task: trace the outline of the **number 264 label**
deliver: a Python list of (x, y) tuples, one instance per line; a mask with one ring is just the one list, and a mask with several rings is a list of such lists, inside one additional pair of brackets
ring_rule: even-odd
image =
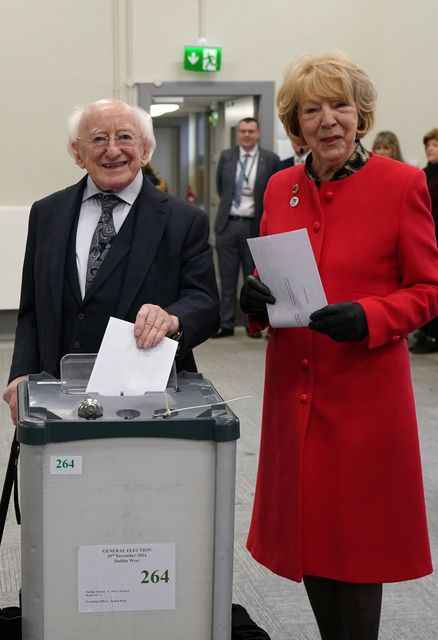
[(50, 456), (50, 474), (61, 475), (78, 475), (82, 474), (82, 456), (72, 455), (65, 455), (61, 456)]

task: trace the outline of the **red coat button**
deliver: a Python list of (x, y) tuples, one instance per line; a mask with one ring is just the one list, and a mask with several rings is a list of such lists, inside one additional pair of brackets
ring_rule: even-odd
[(315, 221), (313, 225), (313, 226), (315, 233), (318, 233), (320, 229), (321, 225), (319, 221)]
[(401, 336), (397, 335), (393, 336), (391, 340), (392, 340), (392, 342), (396, 343), (400, 341), (401, 340)]
[(301, 367), (304, 369), (308, 369), (309, 367), (309, 360), (305, 358), (303, 358), (300, 362)]
[(329, 201), (333, 200), (334, 196), (334, 193), (330, 191), (329, 190), (326, 194), (326, 199)]
[(308, 399), (308, 395), (305, 393), (301, 393), (303, 394), (299, 394), (299, 400), (301, 403), (302, 404), (306, 404), (306, 403)]

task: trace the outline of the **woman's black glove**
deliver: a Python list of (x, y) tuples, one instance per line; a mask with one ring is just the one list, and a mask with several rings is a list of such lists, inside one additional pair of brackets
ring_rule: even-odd
[(242, 311), (246, 314), (254, 315), (256, 320), (261, 323), (268, 321), (268, 316), (266, 308), (266, 304), (275, 304), (275, 299), (269, 288), (254, 276), (250, 275), (247, 278), (240, 292), (240, 304)]
[(327, 335), (334, 340), (340, 342), (361, 340), (368, 335), (368, 328), (366, 315), (362, 307), (359, 303), (349, 301), (337, 304), (330, 304), (314, 312), (310, 316), (309, 328), (316, 331)]

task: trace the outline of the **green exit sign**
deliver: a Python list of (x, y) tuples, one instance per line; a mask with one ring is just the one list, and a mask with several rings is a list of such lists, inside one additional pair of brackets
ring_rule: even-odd
[(186, 46), (184, 50), (184, 69), (186, 70), (200, 72), (212, 72), (219, 71), (221, 67), (221, 47), (195, 46)]

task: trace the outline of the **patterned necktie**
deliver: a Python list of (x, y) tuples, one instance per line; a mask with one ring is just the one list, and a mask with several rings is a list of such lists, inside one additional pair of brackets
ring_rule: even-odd
[(244, 180), (246, 176), (246, 169), (250, 155), (248, 153), (244, 155), (243, 163), (240, 160), (240, 172), (237, 179), (235, 189), (234, 199), (234, 203), (237, 208), (240, 207), (242, 195)]
[(101, 214), (98, 222), (93, 234), (90, 247), (87, 265), (86, 283), (85, 288), (87, 290), (109, 251), (112, 241), (116, 235), (113, 217), (113, 209), (121, 200), (117, 195), (98, 193), (95, 197), (99, 199), (101, 203)]

